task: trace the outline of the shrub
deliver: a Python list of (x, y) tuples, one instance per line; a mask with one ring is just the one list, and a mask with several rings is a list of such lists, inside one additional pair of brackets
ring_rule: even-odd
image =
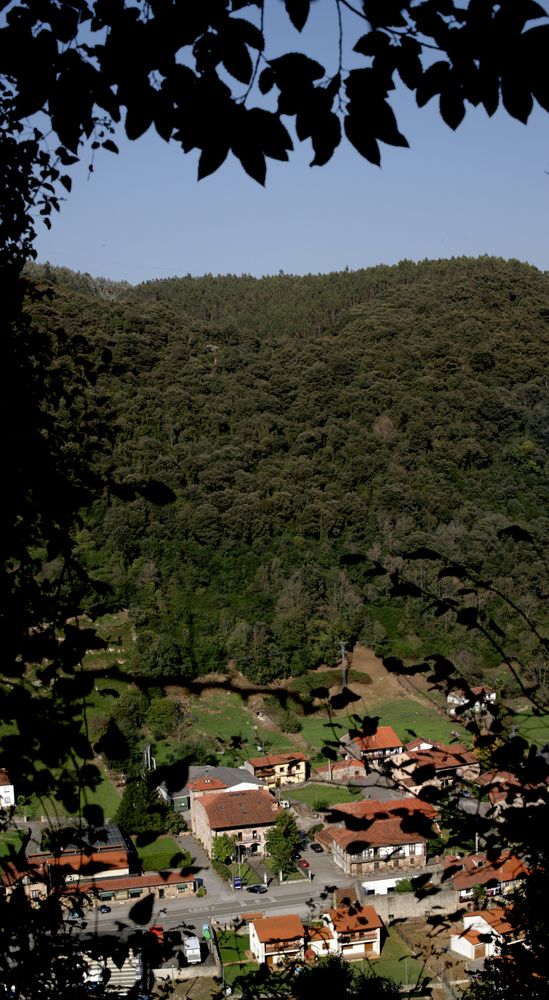
[(414, 892), (414, 887), (412, 881), (408, 878), (404, 878), (397, 882), (395, 891), (399, 893)]

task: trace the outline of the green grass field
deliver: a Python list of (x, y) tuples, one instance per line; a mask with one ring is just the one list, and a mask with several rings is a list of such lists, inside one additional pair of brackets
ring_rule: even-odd
[(47, 798), (43, 799), (32, 796), (26, 809), (26, 813), (29, 818), (39, 818), (43, 816), (50, 820), (57, 820), (79, 816), (84, 806), (98, 806), (102, 811), (102, 822), (112, 820), (120, 802), (120, 794), (102, 770), (102, 779), (95, 789), (83, 788), (80, 799), (80, 806), (71, 809), (59, 801)]
[(510, 717), (511, 724), (517, 727), (518, 734), (529, 742), (541, 747), (549, 742), (549, 714), (537, 716), (532, 713), (519, 713)]
[(425, 973), (424, 967), (421, 962), (411, 957), (407, 946), (394, 928), (389, 928), (389, 932), (382, 947), (381, 959), (373, 959), (371, 963), (365, 962), (360, 964), (367, 972), (370, 968), (377, 975), (393, 979), (398, 985), (416, 983)]
[(320, 785), (311, 784), (307, 786), (296, 790), (286, 789), (285, 794), (288, 799), (304, 802), (314, 807), (317, 802), (324, 802), (329, 804), (355, 801), (361, 797), (361, 789), (357, 788), (355, 793), (344, 787), (332, 787), (328, 785), (318, 784)]
[(193, 700), (191, 707), (191, 722), (192, 730), (203, 733), (215, 740), (219, 739), (229, 745), (236, 736), (241, 739), (248, 757), (257, 755), (256, 746), (266, 744), (269, 749), (280, 751), (293, 749), (294, 745), (288, 736), (277, 731), (269, 731), (262, 729), (260, 720), (247, 708), (245, 700), (236, 692), (220, 690), (210, 697)]
[(232, 929), (221, 930), (217, 934), (217, 941), (221, 959), (223, 963), (247, 961), (247, 952), (249, 952), (249, 934), (238, 934)]
[(0, 858), (5, 858), (11, 855), (17, 854), (21, 848), (24, 838), (23, 834), (18, 830), (10, 830), (0, 833)]
[(417, 736), (421, 736), (446, 743), (450, 743), (453, 739), (451, 732), (458, 732), (460, 741), (470, 745), (471, 738), (466, 729), (453, 719), (444, 716), (428, 704), (423, 704), (410, 699), (396, 700), (376, 703), (370, 710), (372, 715), (379, 716), (380, 724), (392, 726), (396, 733), (405, 743)]
[(182, 854), (182, 850), (174, 839), (168, 836), (161, 836), (146, 844), (140, 844), (138, 837), (133, 837), (132, 840), (144, 871), (161, 870), (173, 867), (177, 867), (178, 863), (177, 858)]

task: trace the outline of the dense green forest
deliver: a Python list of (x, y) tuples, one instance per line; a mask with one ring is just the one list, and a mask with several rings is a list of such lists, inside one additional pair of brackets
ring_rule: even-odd
[[(134, 670), (153, 680), (193, 676), (225, 666), (230, 658), (248, 675), (265, 682), (337, 658), (340, 640), (367, 642), (380, 653), (417, 661), (434, 653), (449, 655), (466, 679), (490, 678), (513, 694), (513, 675), (498, 669), (502, 658), (481, 627), (463, 631), (436, 599), (475, 609), (475, 623), (495, 620), (507, 652), (520, 654), (526, 681), (545, 684), (537, 634), (525, 618), (542, 628), (542, 599), (547, 587), (542, 547), (547, 534), (547, 500), (549, 275), (515, 261), (461, 258), (314, 276), (176, 278), (130, 286), (50, 267), (29, 266), (29, 273), (52, 294), (32, 306), (39, 320), (112, 354), (109, 368), (97, 377), (92, 403), (114, 439), (111, 461), (122, 492), (139, 482), (142, 492), (130, 499), (107, 492), (85, 513), (77, 542), (91, 575), (111, 585), (104, 602), (111, 608), (128, 607), (137, 635)], [(161, 483), (171, 491), (170, 503), (149, 504), (142, 483)], [(410, 581), (396, 602), (385, 569)], [(406, 557), (426, 545), (442, 554), (444, 562)], [(415, 587), (434, 596), (432, 601), (409, 599)], [(465, 566), (481, 589), (471, 586), (454, 564)], [(514, 524), (529, 532), (526, 544), (518, 544)]]

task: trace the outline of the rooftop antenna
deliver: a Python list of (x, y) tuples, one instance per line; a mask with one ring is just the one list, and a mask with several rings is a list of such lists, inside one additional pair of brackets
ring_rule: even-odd
[(342, 681), (342, 689), (345, 689), (348, 685), (348, 673), (349, 665), (347, 656), (346, 651), (346, 643), (340, 640), (341, 673)]

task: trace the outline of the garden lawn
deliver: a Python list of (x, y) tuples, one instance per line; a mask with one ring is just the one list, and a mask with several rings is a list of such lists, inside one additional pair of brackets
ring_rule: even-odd
[(168, 836), (160, 836), (153, 841), (143, 845), (138, 843), (139, 837), (133, 837), (132, 840), (142, 865), (143, 871), (157, 871), (171, 868), (175, 868), (179, 866), (177, 858), (183, 853), (181, 848), (173, 838)]
[(221, 959), (223, 964), (234, 962), (245, 962), (248, 960), (249, 944), (249, 934), (238, 934), (232, 929), (228, 929), (217, 932), (217, 941)]
[(112, 821), (120, 803), (121, 797), (118, 791), (106, 776), (101, 770), (102, 780), (94, 790), (86, 789), (82, 792), (82, 805), (97, 805), (102, 809), (104, 821)]
[(226, 985), (234, 986), (239, 977), (247, 975), (254, 972), (258, 972), (260, 967), (256, 962), (243, 962), (242, 963), (231, 965), (226, 965), (224, 968), (224, 980)]
[(455, 720), (445, 716), (428, 704), (422, 704), (414, 700), (403, 699), (396, 701), (380, 702), (372, 706), (370, 710), (371, 714), (379, 717), (381, 725), (390, 725), (405, 744), (417, 736), (446, 743), (450, 743), (455, 740), (451, 732), (459, 732), (459, 741), (470, 746), (471, 736), (466, 729)]
[(325, 803), (329, 805), (335, 803), (358, 801), (361, 796), (361, 789), (357, 788), (354, 793), (345, 787), (339, 787), (327, 785), (316, 785), (312, 784), (305, 787), (294, 790), (290, 789), (285, 790), (286, 797), (291, 800), (296, 800), (307, 803), (314, 808), (319, 803)]
[(98, 806), (102, 811), (102, 818), (97, 817), (97, 826), (108, 820), (112, 820), (120, 802), (120, 796), (117, 790), (101, 770), (102, 779), (94, 789), (86, 788), (81, 791), (79, 808), (71, 809), (63, 803), (50, 798), (40, 799), (36, 796), (32, 796), (26, 809), (28, 816), (32, 818), (44, 816), (49, 820), (80, 816), (84, 806)]
[(292, 750), (294, 745), (288, 736), (277, 731), (271, 732), (262, 729), (260, 720), (248, 710), (241, 696), (234, 692), (217, 690), (213, 696), (197, 699), (191, 703), (192, 730), (201, 732), (214, 739), (220, 739), (230, 746), (236, 736), (241, 739), (247, 756), (258, 756), (257, 746), (265, 743), (271, 750)]
[(425, 968), (422, 962), (411, 957), (409, 949), (394, 928), (390, 928), (382, 948), (381, 959), (373, 959), (371, 963), (365, 962), (360, 964), (365, 969), (371, 968), (377, 975), (392, 978), (398, 985), (416, 983), (425, 973)]
[(0, 834), (0, 858), (4, 858), (18, 854), (23, 844), (24, 836), (22, 832), (18, 830), (9, 830)]
[(512, 715), (512, 724), (517, 727), (518, 734), (529, 742), (541, 747), (549, 742), (549, 714), (538, 716), (531, 713), (521, 713)]
[(300, 734), (308, 745), (312, 755), (319, 755), (322, 747), (326, 741), (340, 740), (343, 735), (349, 730), (351, 724), (349, 716), (342, 716), (329, 718), (327, 712), (322, 710), (312, 715), (300, 717), (302, 728)]

